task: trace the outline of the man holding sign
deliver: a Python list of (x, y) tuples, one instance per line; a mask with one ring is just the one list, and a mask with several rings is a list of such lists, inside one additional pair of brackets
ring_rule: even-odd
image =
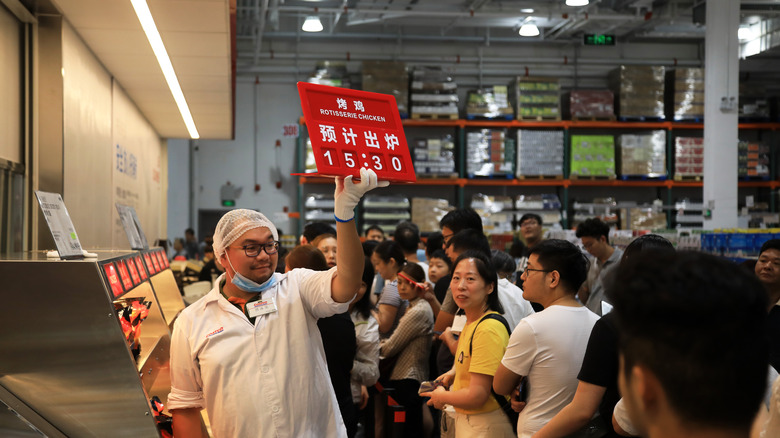
[(388, 186), (388, 181), (379, 182), (373, 170), (361, 169), (359, 183), (352, 182), (352, 176), (336, 178), (334, 215), (337, 222), (337, 266), (327, 271), (317, 272), (305, 269), (295, 269), (285, 274), (274, 273), (278, 260), (279, 241), (276, 228), (264, 215), (251, 210), (233, 210), (224, 215), (216, 227), (214, 242), (215, 255), (226, 270), (210, 293), (184, 310), (176, 321), (171, 346), (171, 392), (168, 399), (175, 437), (201, 437), (200, 411), (206, 408), (214, 437), (276, 436), (281, 437), (315, 436), (346, 437), (346, 432), (328, 374), (317, 319), (346, 311), (361, 284), (364, 256), (354, 221), (354, 208), (365, 193), (374, 188)]

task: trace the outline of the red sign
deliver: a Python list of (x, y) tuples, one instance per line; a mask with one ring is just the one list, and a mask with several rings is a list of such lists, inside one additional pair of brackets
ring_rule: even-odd
[(151, 275), (155, 274), (157, 271), (155, 268), (149, 253), (144, 253), (143, 255), (146, 266), (149, 273)]
[(164, 250), (161, 249), (157, 251), (160, 257), (160, 262), (163, 269), (169, 267), (169, 263), (167, 259), (167, 255), (165, 254)]
[(391, 95), (299, 82), (298, 87), (305, 119), (319, 175), (324, 176), (359, 176), (360, 167), (375, 170), (379, 180), (398, 182), (416, 182), (416, 177), (395, 98)]
[(130, 276), (129, 272), (123, 260), (118, 260), (116, 264), (118, 270), (119, 276), (125, 289), (129, 291), (133, 286)]
[(111, 288), (114, 297), (118, 297), (124, 293), (115, 266), (110, 262), (103, 265), (104, 270), (107, 279)]
[(129, 258), (124, 261), (126, 261), (126, 265), (129, 271), (130, 275), (132, 279), (133, 285), (137, 285), (141, 282), (138, 271), (136, 268), (136, 264), (132, 258)]
[(137, 266), (138, 272), (142, 280), (146, 280), (148, 278), (147, 276), (146, 269), (144, 268), (142, 260), (140, 256), (135, 256), (134, 258), (136, 266)]
[(162, 270), (166, 268), (166, 263), (167, 259), (165, 255), (163, 255), (162, 251), (159, 250), (155, 252), (155, 253), (158, 259), (159, 264), (161, 269)]
[(158, 259), (155, 253), (153, 251), (151, 254), (151, 261), (153, 265), (154, 269), (154, 272), (157, 273), (161, 271), (161, 270)]

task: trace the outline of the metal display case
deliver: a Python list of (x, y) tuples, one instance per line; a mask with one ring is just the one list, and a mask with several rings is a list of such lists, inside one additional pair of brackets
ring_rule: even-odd
[[(145, 437), (160, 436), (150, 398), (157, 396), (165, 404), (170, 390), (169, 365), (170, 330), (184, 304), (162, 248), (136, 252), (98, 251), (98, 259), (68, 260), (49, 259), (38, 253), (19, 254), (0, 262), (0, 277), (5, 281), (0, 291), (4, 302), (0, 312), (0, 400), (14, 411), (0, 409), (0, 436), (35, 436), (41, 433), (51, 437)], [(128, 323), (122, 305), (143, 302), (145, 319)], [(128, 327), (141, 330), (129, 340), (140, 344), (140, 351), (135, 358), (126, 334)]]

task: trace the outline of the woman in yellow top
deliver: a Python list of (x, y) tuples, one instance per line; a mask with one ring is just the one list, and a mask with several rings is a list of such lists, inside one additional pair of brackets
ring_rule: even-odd
[(509, 333), (503, 323), (494, 319), (482, 319), (490, 313), (504, 313), (497, 294), (497, 275), (487, 256), (481, 253), (469, 251), (459, 256), (454, 265), (451, 284), (452, 296), (459, 308), (464, 309), (466, 321), (459, 338), (453, 369), (437, 378), (440, 384), (434, 391), (421, 394), (432, 399), (427, 403), (439, 409), (451, 404), (456, 410), (455, 438), (478, 437), (514, 437), (515, 426), (501, 409), (491, 391), (493, 378), (509, 340)]

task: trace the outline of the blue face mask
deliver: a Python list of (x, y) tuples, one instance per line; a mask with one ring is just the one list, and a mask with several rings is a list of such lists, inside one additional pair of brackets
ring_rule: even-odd
[(228, 257), (228, 261), (234, 272), (233, 278), (231, 279), (231, 283), (243, 291), (251, 293), (260, 293), (273, 287), (276, 283), (276, 279), (273, 273), (267, 281), (262, 284), (258, 284), (252, 280), (247, 278), (234, 269)]

